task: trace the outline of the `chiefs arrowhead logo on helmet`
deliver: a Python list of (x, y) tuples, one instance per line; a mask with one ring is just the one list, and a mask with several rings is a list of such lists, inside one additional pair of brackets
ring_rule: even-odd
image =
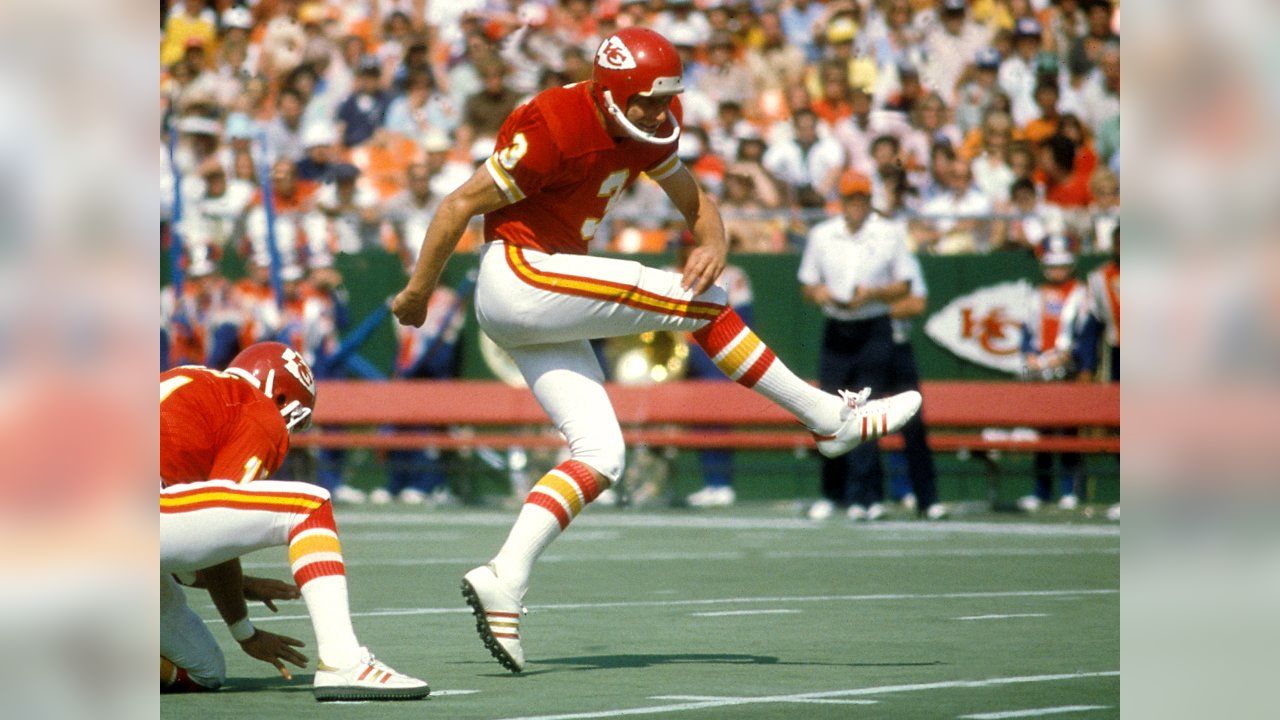
[(289, 431), (305, 429), (309, 425), (316, 398), (314, 375), (302, 355), (283, 343), (275, 342), (261, 342), (250, 346), (237, 355), (230, 364), (226, 371), (251, 383), (273, 401), (280, 410)]
[(597, 63), (602, 67), (614, 70), (625, 70), (637, 68), (636, 60), (618, 36), (611, 36), (601, 45), (597, 53)]

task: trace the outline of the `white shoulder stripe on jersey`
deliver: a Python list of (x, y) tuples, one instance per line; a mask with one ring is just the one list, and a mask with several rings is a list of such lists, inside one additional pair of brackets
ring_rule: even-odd
[(645, 173), (654, 181), (660, 181), (675, 173), (678, 169), (683, 166), (677, 154), (674, 151), (668, 158), (652, 169)]
[(484, 165), (495, 182), (510, 201), (514, 203), (524, 199), (525, 195), (511, 176), (501, 165), (495, 156), (490, 156)]

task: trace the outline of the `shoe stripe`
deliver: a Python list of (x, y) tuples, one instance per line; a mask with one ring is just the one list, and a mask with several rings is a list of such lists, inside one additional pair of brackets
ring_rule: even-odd
[(357, 680), (360, 681), (364, 680), (366, 676), (368, 676), (374, 669), (372, 665), (368, 665), (362, 673), (358, 676)]
[(518, 618), (520, 617), (519, 613), (504, 612), (494, 611), (486, 611), (485, 615), (496, 617)]
[(868, 426), (867, 417), (864, 415), (861, 419), (861, 438), (864, 442), (868, 436)]
[(392, 677), (390, 673), (386, 673), (379, 682), (383, 684), (386, 684), (389, 680)]
[(496, 638), (502, 638), (519, 640), (519, 635), (510, 633), (497, 633), (495, 632), (491, 634)]
[(888, 434), (887, 425), (887, 413), (881, 414), (881, 434)]
[(493, 620), (489, 621), (490, 626), (495, 627), (503, 627), (516, 628), (520, 627), (518, 622), (492, 621)]

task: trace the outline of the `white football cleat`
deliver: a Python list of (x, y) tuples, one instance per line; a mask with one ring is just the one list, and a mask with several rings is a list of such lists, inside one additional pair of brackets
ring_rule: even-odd
[(948, 507), (940, 503), (936, 503), (931, 505), (926, 509), (925, 516), (928, 520), (940, 520), (946, 518), (949, 513)]
[(342, 484), (337, 487), (332, 493), (333, 502), (351, 504), (362, 504), (366, 502), (368, 498), (367, 494), (363, 491), (350, 485)]
[(369, 493), (368, 499), (371, 504), (378, 505), (386, 505), (391, 503), (393, 498), (390, 492), (384, 488), (377, 488)]
[(1017, 505), (1023, 512), (1033, 513), (1039, 510), (1042, 502), (1036, 495), (1027, 495), (1018, 499)]
[(833, 502), (824, 498), (817, 501), (811, 505), (807, 513), (808, 518), (813, 521), (824, 521), (830, 518), (835, 512), (835, 506)]
[(428, 683), (396, 671), (375, 658), (366, 648), (361, 648), (361, 658), (353, 665), (339, 669), (320, 664), (314, 676), (313, 693), (318, 702), (339, 701), (415, 700), (425, 698), (430, 694)]
[(1119, 503), (1110, 507), (1107, 511), (1106, 516), (1109, 521), (1120, 522), (1121, 511), (1121, 507)]
[(911, 511), (915, 511), (917, 508), (917, 496), (913, 493), (906, 493), (901, 500), (901, 506), (904, 510)]
[(846, 406), (841, 409), (840, 425), (832, 435), (813, 434), (818, 450), (824, 457), (833, 458), (842, 455), (863, 442), (896, 432), (920, 410), (923, 396), (917, 391), (908, 391), (886, 398), (869, 401), (870, 388), (865, 388), (859, 393), (842, 390), (838, 393)]
[(849, 506), (846, 511), (846, 517), (851, 521), (856, 522), (866, 520), (868, 516), (866, 509), (862, 506), (854, 504)]
[(1075, 510), (1079, 506), (1077, 495), (1071, 494), (1061, 496), (1058, 502), (1058, 507), (1063, 510)]
[(882, 519), (886, 513), (884, 506), (880, 503), (874, 503), (866, 508), (866, 518), (870, 521), (874, 521)]
[(701, 508), (706, 507), (725, 507), (732, 506), (736, 501), (736, 493), (731, 486), (708, 486), (690, 495), (686, 501), (689, 506)]
[(520, 601), (497, 577), (491, 565), (485, 565), (473, 569), (464, 575), (462, 586), (463, 596), (476, 618), (476, 628), (486, 648), (503, 667), (515, 673), (521, 672), (525, 663), (519, 632), (520, 617), (525, 610)]
[(425, 503), (427, 499), (427, 494), (420, 490), (415, 488), (405, 488), (399, 492), (399, 499), (401, 503), (408, 505), (421, 505)]

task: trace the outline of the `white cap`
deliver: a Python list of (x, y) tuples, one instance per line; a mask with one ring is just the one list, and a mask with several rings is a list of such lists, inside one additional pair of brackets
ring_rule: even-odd
[(198, 116), (187, 116), (180, 119), (177, 124), (177, 128), (179, 132), (189, 134), (220, 136), (221, 132), (221, 124), (216, 120)]
[(301, 136), (302, 145), (306, 148), (334, 144), (338, 138), (336, 127), (332, 123), (322, 122), (313, 122), (304, 127)]
[(451, 144), (447, 136), (443, 133), (437, 130), (431, 130), (423, 138), (422, 143), (423, 147), (426, 152), (445, 152), (451, 150)]
[(251, 11), (243, 7), (236, 6), (229, 8), (221, 14), (221, 23), (224, 28), (237, 28), (247, 30), (251, 30), (254, 24)]

